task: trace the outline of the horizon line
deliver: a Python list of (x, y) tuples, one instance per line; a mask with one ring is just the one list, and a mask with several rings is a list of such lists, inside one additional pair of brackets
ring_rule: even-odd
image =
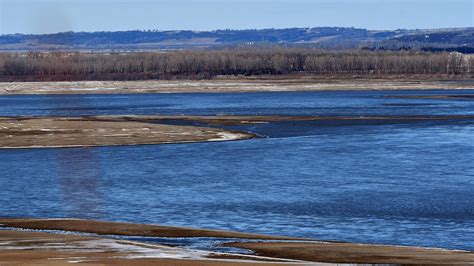
[(63, 31), (47, 33), (0, 33), (0, 36), (25, 35), (53, 35), (65, 33), (104, 33), (127, 32), (132, 32), (136, 31), (145, 32), (183, 32), (188, 31), (196, 33), (214, 32), (223, 31), (248, 31), (253, 30), (257, 31), (270, 30), (277, 30), (300, 29), (306, 29), (329, 28), (354, 29), (359, 30), (374, 31), (372, 32), (381, 31), (395, 31), (434, 30), (451, 30), (470, 29), (474, 29), (474, 26), (454, 27), (430, 28), (409, 28), (387, 29), (369, 29), (360, 27), (348, 26), (315, 26), (311, 27), (295, 27), (273, 28), (266, 28), (268, 27), (260, 28), (233, 28), (224, 28), (209, 30), (176, 29), (165, 29), (161, 30), (157, 29), (139, 29), (117, 30), (109, 31), (111, 30), (83, 31), (76, 31), (72, 30), (68, 31)]

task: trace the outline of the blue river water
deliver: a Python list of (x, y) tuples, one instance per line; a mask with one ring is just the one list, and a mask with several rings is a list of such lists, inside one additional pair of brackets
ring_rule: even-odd
[[(353, 242), (394, 244), (474, 250), (474, 119), (452, 119), (415, 122), (398, 121), (370, 123), (359, 121), (349, 123), (287, 122), (249, 126), (245, 129), (266, 137), (249, 140), (225, 142), (117, 147), (0, 150), (0, 217), (69, 217), (212, 228)], [(402, 95), (474, 95), (471, 90), (429, 90), (425, 91), (369, 91), (194, 94), (90, 95), (37, 96), (0, 96), (0, 116), (73, 116), (107, 114), (189, 115), (280, 115), (359, 116), (474, 115), (474, 99), (417, 99), (396, 97)]]

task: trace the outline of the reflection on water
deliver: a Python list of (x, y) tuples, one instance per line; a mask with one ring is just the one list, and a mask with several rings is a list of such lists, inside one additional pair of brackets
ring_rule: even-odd
[[(61, 197), (68, 209), (68, 216), (75, 217), (87, 217), (91, 215), (98, 218), (103, 218), (100, 214), (100, 205), (102, 201), (100, 190), (101, 174), (102, 173), (100, 160), (89, 148), (83, 148), (79, 149), (56, 149), (55, 154), (56, 168)], [(84, 110), (94, 108), (94, 105), (89, 98), (83, 95), (77, 95), (77, 97), (63, 99), (55, 97), (44, 98), (41, 105), (49, 111), (48, 116), (60, 116), (60, 112), (64, 106), (78, 106)]]
[(55, 157), (57, 164), (57, 173), (61, 196), (66, 206), (68, 206), (68, 216), (73, 217), (87, 217), (91, 215), (98, 218), (102, 218), (100, 209), (103, 199), (100, 190), (102, 175), (100, 160), (90, 149), (83, 148), (81, 149), (57, 149), (55, 152)]

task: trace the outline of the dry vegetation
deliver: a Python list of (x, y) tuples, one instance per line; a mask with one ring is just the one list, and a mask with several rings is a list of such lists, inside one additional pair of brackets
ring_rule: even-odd
[(46, 81), (61, 80), (65, 81), (76, 80), (132, 80), (186, 78), (209, 78), (219, 75), (282, 75), (302, 72), (317, 75), (345, 75), (343, 74), (374, 76), (387, 75), (465, 75), (469, 76), (473, 73), (474, 57), (455, 53), (440, 53), (397, 51), (325, 51), (313, 49), (295, 48), (257, 48), (253, 49), (231, 49), (223, 50), (156, 52), (121, 53), (101, 54), (65, 53), (60, 52), (46, 53), (10, 54), (6, 53), (0, 54), (0, 81)]

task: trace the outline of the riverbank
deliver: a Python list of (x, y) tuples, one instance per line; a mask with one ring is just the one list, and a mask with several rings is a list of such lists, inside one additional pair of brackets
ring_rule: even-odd
[[(474, 262), (474, 253), (465, 251), (378, 245), (365, 245), (348, 243), (324, 242), (313, 240), (232, 232), (163, 226), (79, 220), (80, 219), (0, 219), (0, 223), (4, 230), (0, 230), (0, 264), (18, 265), (23, 264), (46, 264), (63, 265), (68, 263), (125, 265), (131, 263), (145, 265), (242, 265), (250, 264), (279, 265), (294, 265), (324, 262), (329, 263), (386, 263), (409, 264), (468, 264)], [(156, 243), (152, 244), (121, 240), (117, 236), (136, 236), (177, 238), (182, 237), (215, 237), (228, 238), (228, 242), (221, 245), (254, 250), (254, 254), (227, 253), (172, 247)], [(95, 234), (85, 236), (76, 234)], [(243, 242), (234, 242), (239, 238)]]
[(342, 79), (332, 78), (302, 77), (298, 78), (288, 77), (273, 78), (269, 77), (253, 78), (226, 78), (207, 80), (159, 80), (137, 81), (85, 81), (63, 82), (0, 82), (0, 95), (33, 94), (117, 94), (140, 93), (212, 93), (235, 92), (264, 92), (287, 91), (313, 91), (336, 90), (417, 90), (440, 89), (474, 89), (474, 81), (462, 79), (445, 80), (441, 79), (405, 79), (398, 77), (393, 78), (365, 79), (347, 77)]

